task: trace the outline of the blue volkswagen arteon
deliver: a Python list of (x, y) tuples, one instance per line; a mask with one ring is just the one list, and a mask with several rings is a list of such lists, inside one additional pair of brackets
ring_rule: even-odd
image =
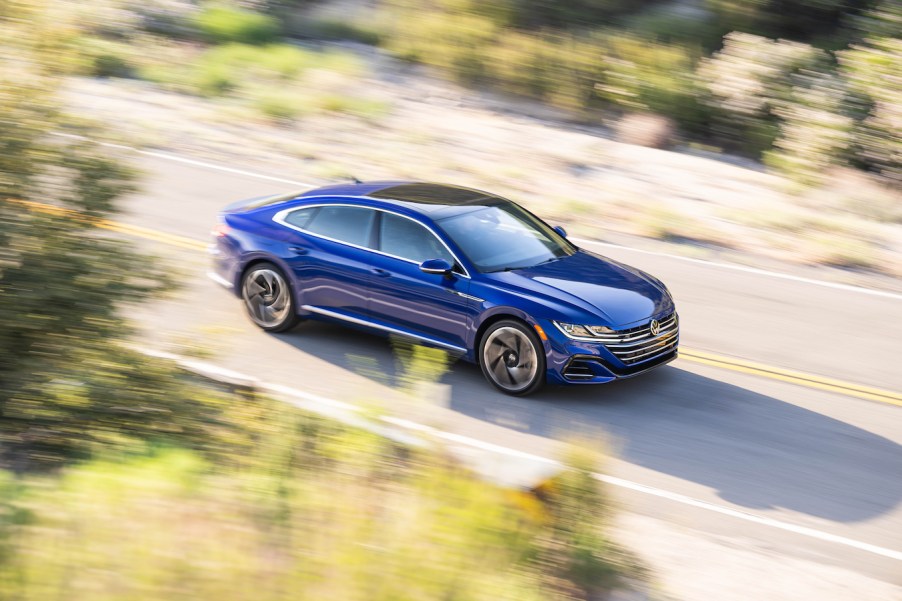
[(678, 318), (672, 297), (661, 281), (639, 270), (582, 249), (568, 241), (562, 228), (553, 228), (513, 202), (491, 194), (457, 186), (412, 182), (373, 182), (330, 186), (304, 192), (241, 201), (224, 209), (214, 230), (212, 278), (242, 297), (250, 317), (259, 327), (271, 332), (285, 331), (306, 318), (341, 322), (369, 330), (402, 336), (447, 350), (479, 365), (489, 382), (505, 393), (523, 396), (547, 382), (563, 384), (601, 383), (636, 375), (677, 357)]

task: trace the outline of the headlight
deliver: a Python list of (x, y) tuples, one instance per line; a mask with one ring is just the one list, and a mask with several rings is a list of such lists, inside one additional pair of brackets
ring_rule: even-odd
[(604, 336), (614, 333), (614, 330), (604, 326), (590, 326), (557, 322), (555, 320), (554, 325), (570, 338), (581, 339), (594, 339), (600, 336)]

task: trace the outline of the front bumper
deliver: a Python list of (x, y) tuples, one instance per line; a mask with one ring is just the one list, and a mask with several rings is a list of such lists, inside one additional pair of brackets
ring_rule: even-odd
[(672, 361), (678, 357), (679, 334), (677, 330), (675, 343), (669, 344), (658, 353), (654, 353), (639, 361), (626, 364), (601, 342), (575, 340), (567, 337), (549, 322), (541, 324), (549, 339), (546, 345), (547, 372), (546, 377), (549, 382), (561, 384), (593, 384), (604, 383), (619, 379), (631, 378)]

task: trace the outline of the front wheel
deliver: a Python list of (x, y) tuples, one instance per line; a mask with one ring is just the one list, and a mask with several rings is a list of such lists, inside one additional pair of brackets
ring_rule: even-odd
[(544, 382), (546, 365), (544, 350), (537, 336), (522, 322), (511, 320), (504, 320), (494, 324), (483, 334), (479, 353), (481, 369), (487, 380), (501, 391), (511, 395), (526, 395), (538, 389)]
[(278, 267), (269, 263), (260, 263), (250, 267), (243, 277), (241, 291), (249, 317), (261, 328), (270, 332), (280, 332), (288, 330), (298, 323), (298, 317), (295, 311), (292, 293), (285, 277)]

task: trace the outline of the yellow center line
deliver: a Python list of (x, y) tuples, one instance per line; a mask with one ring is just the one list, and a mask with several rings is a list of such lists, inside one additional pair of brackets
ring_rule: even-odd
[[(873, 387), (856, 384), (822, 376), (776, 367), (747, 360), (681, 347), (679, 353), (680, 358), (688, 361), (812, 388), (873, 401), (902, 406), (902, 394)], [(195, 239), (105, 219), (95, 220), (95, 226), (106, 230), (155, 241), (172, 246), (192, 250), (205, 250), (208, 245)], [(74, 210), (32, 201), (10, 199), (11, 201), (38, 211), (61, 215), (69, 215), (82, 219), (92, 219)]]
[(203, 250), (207, 249), (207, 244), (191, 238), (150, 229), (139, 226), (103, 219), (96, 219), (72, 209), (37, 202), (18, 199), (8, 199), (12, 202), (48, 214), (70, 216), (77, 219), (93, 222), (95, 226), (101, 229), (112, 231), (159, 242), (169, 245), (192, 250)]
[(679, 358), (697, 363), (762, 377), (867, 400), (902, 406), (902, 395), (894, 392), (834, 379), (812, 374), (779, 368), (754, 362), (681, 347), (679, 351)]

